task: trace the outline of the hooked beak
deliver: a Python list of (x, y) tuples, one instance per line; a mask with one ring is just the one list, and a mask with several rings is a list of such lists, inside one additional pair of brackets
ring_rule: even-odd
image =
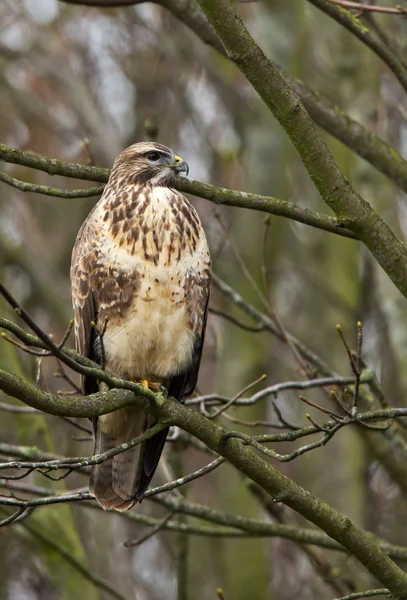
[(189, 167), (187, 162), (183, 160), (180, 156), (176, 155), (175, 154), (174, 160), (175, 158), (175, 169), (177, 173), (178, 174), (185, 173), (185, 176), (188, 176), (189, 172)]

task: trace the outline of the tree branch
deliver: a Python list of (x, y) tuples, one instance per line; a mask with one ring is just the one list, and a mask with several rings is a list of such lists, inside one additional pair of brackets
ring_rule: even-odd
[[(183, 531), (196, 535), (222, 537), (277, 537), (289, 540), (304, 545), (313, 545), (346, 553), (346, 549), (324, 533), (313, 529), (301, 528), (296, 525), (281, 524), (222, 512), (204, 505), (185, 501), (181, 498), (176, 499), (168, 496), (155, 497), (155, 490), (159, 488), (154, 488), (149, 491), (153, 501), (164, 506), (175, 513), (180, 513), (221, 526), (216, 528), (188, 525), (175, 521), (166, 523), (164, 528), (171, 531)], [(30, 506), (38, 507), (51, 505), (57, 503), (78, 502), (80, 506), (93, 509), (102, 510), (86, 490), (80, 490), (62, 493), (52, 492), (50, 489), (30, 486), (17, 482), (7, 482), (7, 487), (12, 490), (26, 491), (36, 495), (45, 496), (37, 501), (29, 499), (25, 500), (4, 497), (0, 499), (0, 505), (4, 498), (9, 506), (30, 508)], [(396, 560), (407, 561), (407, 548), (389, 543), (376, 537), (373, 533), (367, 532), (368, 536), (372, 538), (388, 556)], [(150, 527), (155, 527), (160, 523), (160, 519), (134, 512), (113, 511), (122, 517)], [(0, 479), (0, 486), (3, 485)]]
[(99, 588), (105, 591), (112, 597), (118, 600), (127, 600), (124, 596), (118, 592), (116, 587), (114, 587), (106, 580), (89, 570), (83, 563), (79, 561), (61, 545), (46, 535), (35, 526), (34, 526), (25, 522), (21, 525), (35, 538), (36, 538), (51, 548), (61, 556), (76, 570), (85, 578), (90, 581)]
[[(313, 5), (344, 27), (374, 52), (389, 68), (393, 73), (405, 91), (407, 92), (407, 70), (403, 64), (385, 44), (362, 23), (360, 22), (358, 18), (345, 8), (333, 3), (329, 0), (307, 0)], [(363, 11), (363, 4), (361, 8)]]
[(34, 184), (22, 181), (12, 177), (0, 171), (0, 180), (8, 185), (20, 190), (19, 191), (37, 193), (54, 197), (69, 198), (86, 198), (103, 194), (104, 186), (100, 186), (83, 189), (73, 190), (66, 190), (43, 185)]
[[(177, 425), (202, 441), (209, 447), (266, 490), (270, 496), (292, 508), (322, 529), (355, 556), (380, 582), (388, 587), (391, 592), (402, 599), (407, 598), (407, 575), (401, 571), (367, 535), (344, 517), (314, 497), (292, 481), (280, 473), (237, 439), (226, 439), (228, 432), (214, 423), (170, 398), (161, 405), (157, 405), (126, 390), (111, 390), (86, 397), (74, 397), (66, 398), (44, 393), (20, 379), (0, 371), (0, 387), (17, 398), (24, 399), (29, 404), (53, 414), (65, 412), (68, 416), (96, 416), (133, 402), (142, 407), (145, 411), (155, 415), (161, 423)], [(377, 412), (380, 417), (407, 415), (407, 409), (383, 409)]]
[[(399, 152), (376, 135), (369, 131), (359, 123), (331, 103), (328, 99), (307, 87), (301, 80), (290, 78), (287, 74), (285, 78), (298, 95), (313, 119), (317, 124), (339, 140), (381, 172), (388, 177), (407, 193), (407, 163)], [(227, 56), (224, 47), (209, 22), (193, 0), (186, 0), (181, 4), (176, 0), (163, 0), (155, 2), (166, 8), (176, 17), (186, 24), (203, 42), (210, 45), (222, 55)], [(71, 4), (102, 5), (98, 0), (60, 0)], [(134, 1), (124, 4), (139, 4), (139, 1)], [(360, 5), (361, 10), (365, 10), (366, 5)]]
[[(296, 95), (273, 64), (264, 54), (249, 33), (243, 22), (229, 0), (197, 0), (225, 46), (229, 57), (240, 69), (288, 134), (297, 150), (305, 167), (324, 201), (334, 212), (341, 223), (356, 234), (365, 244), (404, 296), (407, 297), (407, 249), (390, 228), (366, 201), (353, 190), (350, 184), (340, 171), (316, 126)], [(337, 10), (337, 6), (329, 5)]]
[[(208, 200), (218, 205), (224, 205), (250, 209), (288, 218), (335, 234), (350, 238), (357, 239), (357, 235), (345, 227), (336, 219), (289, 202), (269, 197), (221, 188), (201, 182), (179, 177), (175, 186), (179, 190)], [(50, 174), (55, 174), (83, 179), (92, 179), (93, 172), (95, 181), (107, 181), (110, 171), (105, 169), (63, 162), (10, 148), (0, 143), (0, 158), (8, 162), (12, 162), (44, 171)], [(48, 195), (74, 198), (98, 195), (103, 192), (103, 187), (94, 187), (87, 190), (60, 190), (56, 188), (45, 186), (37, 186), (20, 181), (0, 173), (0, 178), (6, 183), (15, 187), (24, 186), (23, 191), (31, 191)]]
[(10, 163), (22, 165), (48, 173), (50, 175), (62, 175), (66, 177), (74, 178), (105, 183), (107, 182), (110, 170), (104, 168), (68, 163), (63, 162), (53, 158), (48, 158), (29, 152), (23, 151), (9, 147), (0, 143), (0, 160)]
[(367, 11), (370, 12), (376, 12), (380, 13), (396, 15), (400, 16), (407, 15), (407, 9), (403, 9), (400, 5), (395, 8), (379, 6), (370, 4), (364, 4), (364, 3), (345, 0), (330, 0), (331, 3), (347, 8), (354, 9), (358, 11), (358, 13)]
[(338, 600), (355, 600), (357, 599), (371, 597), (385, 595), (387, 599), (392, 597), (388, 595), (390, 594), (388, 589), (381, 588), (383, 589), (378, 589), (370, 590), (363, 592), (357, 592), (335, 599)]
[(332, 103), (325, 97), (307, 87), (302, 81), (286, 76), (287, 81), (298, 95), (315, 123), (344, 144), (350, 149), (368, 162), (407, 193), (407, 162), (397, 150), (378, 136), (368, 130)]
[(245, 208), (280, 216), (349, 238), (358, 239), (355, 234), (347, 229), (335, 218), (325, 215), (286, 201), (276, 199), (272, 197), (253, 194), (240, 191), (236, 191), (224, 188), (219, 188), (212, 185), (182, 177), (179, 177), (175, 187), (180, 191), (192, 194), (199, 197), (206, 199), (218, 205), (222, 205)]

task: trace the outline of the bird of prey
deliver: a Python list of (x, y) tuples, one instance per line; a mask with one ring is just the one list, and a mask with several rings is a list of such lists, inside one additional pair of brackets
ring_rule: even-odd
[[(71, 283), (77, 351), (99, 363), (116, 376), (148, 385), (154, 390), (159, 383), (165, 387), (170, 395), (183, 402), (191, 395), (196, 385), (204, 340), (211, 276), (210, 256), (204, 231), (196, 211), (186, 198), (172, 187), (179, 173), (188, 173), (188, 164), (169, 148), (158, 143), (142, 142), (128, 147), (116, 159), (103, 195), (80, 228), (73, 250), (71, 272)], [(126, 510), (142, 498), (154, 474), (168, 433), (166, 428), (146, 442), (122, 453), (91, 469), (90, 491), (104, 509)], [(157, 421), (139, 408), (131, 406), (94, 419), (95, 453), (105, 452), (140, 435)], [(99, 385), (96, 379), (82, 376), (82, 390), (85, 395), (99, 391)]]

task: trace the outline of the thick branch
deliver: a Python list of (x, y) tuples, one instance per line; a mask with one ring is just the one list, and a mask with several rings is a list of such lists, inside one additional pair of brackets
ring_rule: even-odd
[(149, 403), (146, 397), (141, 396), (129, 390), (119, 389), (112, 389), (106, 392), (100, 392), (87, 396), (72, 396), (66, 397), (44, 392), (17, 376), (0, 369), (0, 389), (9, 395), (20, 400), (28, 405), (53, 415), (83, 418), (102, 415), (116, 410), (125, 406), (135, 405), (152, 414), (157, 414), (153, 403)]
[[(285, 217), (308, 225), (346, 237), (357, 239), (357, 235), (347, 229), (336, 219), (289, 202), (269, 197), (221, 188), (197, 181), (192, 181), (180, 176), (175, 187), (180, 190), (208, 200), (218, 205), (221, 204), (245, 208)], [(93, 172), (95, 181), (107, 181), (110, 170), (76, 164), (67, 163), (10, 148), (0, 143), (0, 158), (8, 162), (13, 162), (44, 171), (48, 173), (84, 179), (92, 179)], [(31, 191), (52, 196), (71, 197), (71, 198), (98, 195), (103, 191), (102, 187), (94, 187), (87, 190), (60, 190), (56, 188), (25, 183), (0, 173), (0, 179), (7, 183), (25, 191)]]
[(169, 411), (175, 423), (200, 439), (216, 452), (225, 457), (229, 462), (268, 492), (270, 496), (292, 508), (322, 529), (331, 537), (340, 543), (351, 553), (382, 583), (397, 597), (403, 599), (407, 598), (407, 574), (394, 564), (372, 540), (346, 517), (338, 513), (284, 476), (248, 448), (235, 439), (224, 440), (225, 430), (196, 413), (174, 402), (168, 402), (164, 407), (165, 412)]
[(310, 209), (285, 201), (266, 196), (262, 196), (245, 192), (216, 187), (212, 185), (201, 182), (180, 177), (177, 182), (176, 187), (179, 190), (208, 200), (218, 205), (224, 205), (245, 208), (284, 217), (349, 238), (357, 239), (356, 235), (344, 227), (337, 219), (321, 213), (311, 211)]
[[(302, 81), (286, 76), (287, 80), (298, 95), (313, 119), (318, 125), (345, 144), (354, 152), (366, 160), (382, 173), (388, 177), (407, 193), (407, 163), (395, 149), (331, 103), (328, 99), (310, 89)], [(159, 4), (166, 7), (171, 13), (182, 21), (205, 43), (210, 45), (224, 56), (227, 56), (224, 47), (203, 13), (197, 7), (193, 0), (185, 0), (182, 4), (175, 0), (160, 0)], [(102, 0), (60, 0), (71, 4), (104, 5)], [(139, 0), (133, 1), (124, 0), (124, 5), (140, 3)], [(114, 4), (120, 6), (120, 0)]]
[[(70, 416), (95, 416), (134, 402), (146, 411), (156, 415), (162, 423), (177, 425), (198, 438), (267, 491), (271, 497), (289, 506), (318, 526), (355, 556), (369, 570), (399, 598), (407, 598), (407, 575), (400, 570), (368, 536), (352, 524), (348, 519), (317, 499), (280, 473), (240, 441), (234, 438), (226, 439), (227, 431), (170, 398), (159, 406), (148, 403), (147, 399), (141, 398), (126, 390), (112, 390), (82, 398), (72, 397), (68, 399), (41, 392), (20, 379), (0, 371), (0, 386), (7, 392), (38, 408), (44, 409), (53, 414), (66, 414)], [(388, 409), (379, 411), (380, 416), (406, 414), (405, 409)]]
[(207, 17), (225, 46), (228, 56), (240, 69), (288, 134), (323, 199), (334, 212), (341, 223), (356, 234), (365, 244), (404, 296), (407, 297), (407, 249), (390, 228), (364, 199), (357, 194), (340, 171), (317, 128), (298, 97), (283, 78), (276, 67), (264, 54), (253, 39), (231, 3), (227, 0), (198, 0)]
[(300, 80), (287, 77), (287, 81), (298, 95), (315, 123), (344, 144), (351, 150), (367, 161), (380, 172), (385, 175), (407, 193), (407, 162), (396, 149), (368, 130), (358, 122), (345, 113), (323, 96), (309, 88)]

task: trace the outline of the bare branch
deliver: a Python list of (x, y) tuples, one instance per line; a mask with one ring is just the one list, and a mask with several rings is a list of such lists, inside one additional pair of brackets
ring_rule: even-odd
[[(204, 198), (218, 205), (221, 204), (254, 210), (285, 217), (342, 236), (357, 239), (356, 235), (350, 231), (334, 218), (311, 210), (286, 201), (280, 200), (267, 196), (261, 196), (214, 186), (182, 177), (178, 177), (175, 187), (179, 190)], [(29, 167), (44, 171), (52, 175), (56, 174), (88, 180), (107, 182), (110, 171), (106, 169), (63, 162), (14, 149), (0, 143), (0, 159), (13, 163), (21, 164)], [(48, 195), (59, 195), (50, 191), (58, 189), (45, 186), (37, 186), (44, 187)], [(91, 188), (97, 190), (100, 194), (100, 188)], [(38, 188), (36, 192), (43, 193)]]
[(241, 322), (232, 315), (230, 315), (218, 309), (210, 307), (209, 310), (210, 313), (225, 319), (232, 323), (238, 327), (246, 331), (254, 333), (260, 332), (265, 330), (267, 328), (262, 324), (255, 326), (251, 326)]
[(219, 457), (207, 465), (196, 471), (183, 477), (182, 477), (158, 487), (150, 489), (146, 491), (145, 496), (147, 498), (154, 496), (163, 492), (169, 491), (184, 485), (207, 474), (212, 471), (225, 462), (225, 460), (223, 457)]
[[(214, 528), (182, 524), (174, 521), (166, 522), (165, 530), (176, 531), (183, 531), (195, 535), (222, 537), (279, 537), (303, 544), (310, 544), (345, 552), (344, 548), (324, 533), (313, 529), (300, 528), (295, 525), (282, 525), (256, 519), (227, 514), (200, 504), (191, 503), (179, 498), (175, 499), (168, 496), (159, 496), (152, 499), (177, 513), (183, 513), (213, 523), (220, 525), (220, 527)], [(65, 502), (76, 501), (86, 508), (102, 510), (86, 490), (81, 489), (67, 493), (58, 494), (54, 491), (52, 496), (47, 496), (47, 503), (43, 502), (42, 507), (52, 503), (52, 498), (59, 497), (64, 498), (55, 502)], [(387, 555), (397, 560), (407, 561), (407, 547), (398, 546), (376, 538), (373, 534), (368, 533), (377, 542)], [(156, 527), (162, 520), (135, 512), (112, 511), (124, 518), (151, 527)], [(7, 487), (30, 492), (36, 495), (50, 494), (50, 489), (14, 482), (7, 482)], [(27, 506), (27, 510), (31, 507)]]
[[(338, 2), (333, 3), (332, 0), (307, 0), (312, 4), (343, 26), (368, 47), (384, 62), (393, 73), (405, 91), (407, 91), (407, 70), (403, 64), (387, 45), (386, 45), (350, 12), (341, 6), (340, 7)], [(359, 7), (363, 12), (364, 5), (360, 4)]]
[(358, 11), (358, 15), (366, 11), (369, 12), (375, 12), (403, 16), (407, 16), (407, 10), (398, 5), (394, 8), (390, 7), (386, 7), (369, 4), (364, 4), (364, 3), (345, 0), (328, 0), (332, 3), (345, 8), (355, 9)]
[[(139, 436), (127, 442), (113, 448), (103, 453), (90, 457), (82, 457), (64, 458), (56, 460), (35, 462), (26, 462), (22, 463), (18, 461), (11, 461), (4, 463), (0, 463), (0, 470), (27, 468), (28, 472), (35, 470), (41, 470), (41, 474), (46, 474), (50, 471), (59, 470), (66, 470), (68, 474), (74, 470), (93, 465), (100, 464), (112, 457), (138, 445), (149, 439), (167, 426), (161, 423), (158, 423)], [(7, 476), (3, 474), (1, 476), (6, 479), (12, 479), (19, 478), (19, 476)]]
[(147, 533), (136, 540), (128, 540), (123, 543), (126, 548), (138, 546), (155, 535), (160, 531), (165, 528), (167, 524), (174, 515), (176, 511), (171, 511), (161, 520), (149, 531)]
[(14, 513), (0, 522), (0, 527), (3, 527), (8, 525), (14, 522), (25, 512), (26, 508), (22, 506)]
[(34, 184), (22, 181), (12, 177), (0, 171), (0, 180), (8, 185), (18, 189), (24, 192), (38, 193), (44, 195), (65, 198), (86, 198), (101, 195), (104, 189), (104, 186), (91, 187), (86, 189), (68, 190), (41, 185)]
[(53, 158), (47, 158), (30, 152), (26, 152), (0, 144), (0, 159), (9, 163), (22, 165), (48, 173), (50, 175), (62, 175), (67, 177), (100, 182), (105, 183), (107, 182), (110, 170), (104, 168), (68, 163), (63, 162)]
[(338, 600), (355, 600), (360, 598), (364, 598), (384, 595), (390, 599), (395, 597), (389, 595), (389, 590), (384, 588), (379, 589), (374, 589), (363, 592), (357, 592), (335, 599)]

